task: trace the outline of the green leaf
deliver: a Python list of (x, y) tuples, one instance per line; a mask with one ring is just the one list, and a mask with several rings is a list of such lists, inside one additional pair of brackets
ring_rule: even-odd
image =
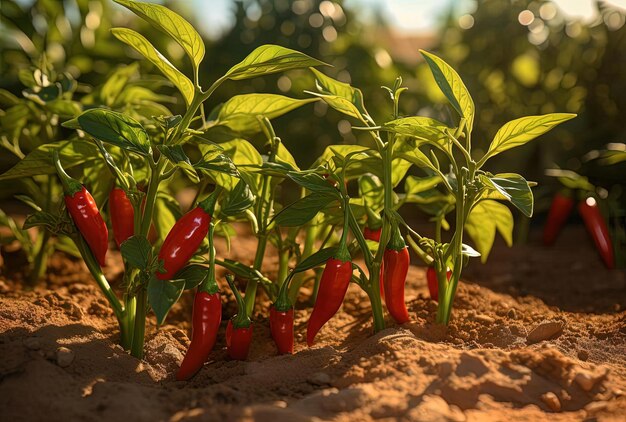
[(384, 188), (382, 182), (378, 177), (368, 174), (362, 176), (358, 178), (359, 195), (364, 199), (364, 204), (375, 212), (379, 212), (384, 206)]
[(464, 83), (456, 71), (442, 59), (434, 55), (423, 50), (420, 50), (426, 61), (434, 77), (435, 81), (452, 106), (466, 122), (467, 133), (472, 132), (475, 111), (475, 107), (472, 99)]
[(277, 165), (281, 165), (286, 168), (290, 168), (290, 171), (300, 171), (300, 170), (294, 158), (289, 150), (284, 146), (282, 142), (278, 144), (276, 156)]
[(259, 281), (263, 279), (263, 275), (257, 270), (251, 267), (245, 265), (237, 261), (229, 259), (225, 259), (222, 261), (217, 261), (216, 264), (221, 266), (229, 271), (233, 273), (238, 277), (248, 280), (254, 280)]
[(62, 223), (61, 219), (57, 216), (47, 212), (41, 211), (37, 211), (27, 217), (22, 226), (23, 230), (26, 230), (35, 227), (45, 227), (53, 232), (58, 232), (59, 227)]
[(556, 169), (549, 169), (545, 172), (547, 176), (557, 177), (560, 183), (562, 183), (565, 187), (576, 190), (578, 189), (592, 192), (596, 190), (595, 186), (589, 182), (588, 178), (570, 170)]
[(46, 103), (45, 107), (53, 113), (65, 118), (68, 117), (74, 117), (80, 114), (82, 110), (80, 103), (73, 101), (65, 100), (60, 98)]
[(443, 181), (439, 175), (435, 175), (426, 177), (420, 177), (409, 175), (405, 181), (405, 195), (416, 195), (423, 192), (427, 191), (439, 185)]
[(191, 104), (194, 96), (194, 87), (192, 82), (176, 68), (144, 37), (140, 34), (132, 30), (125, 28), (113, 28), (111, 31), (113, 35), (121, 41), (134, 48), (160, 70), (178, 89), (181, 93), (187, 105)]
[(151, 152), (150, 141), (147, 133), (140, 123), (133, 119), (123, 114), (105, 109), (91, 109), (86, 111), (77, 118), (82, 130), (93, 137), (101, 141), (120, 147), (125, 150), (134, 152), (147, 157)]
[(512, 238), (514, 221), (510, 209), (505, 205), (493, 200), (482, 200), (473, 208), (465, 224), (465, 230), (472, 239), (477, 249), (480, 253), (482, 263), (486, 262), (495, 239), (496, 230), (501, 234), (508, 246), (512, 246)]
[(130, 0), (113, 0), (117, 3), (129, 9), (155, 27), (174, 38), (183, 48), (192, 61), (197, 70), (205, 54), (205, 48), (204, 43), (201, 37), (191, 24), (179, 15), (165, 7), (157, 4), (139, 2)]
[(287, 174), (289, 178), (299, 185), (313, 192), (319, 192), (328, 194), (337, 197), (338, 193), (337, 189), (331, 184), (332, 182), (316, 173), (309, 171), (303, 171), (301, 172), (291, 172)]
[(291, 227), (301, 226), (313, 219), (317, 213), (337, 199), (336, 195), (324, 192), (313, 192), (286, 207), (277, 214), (273, 220), (278, 226)]
[(248, 134), (257, 133), (261, 131), (261, 126), (257, 116), (264, 116), (271, 120), (306, 104), (317, 101), (314, 99), (296, 99), (274, 94), (245, 94), (235, 96), (229, 99), (221, 108), (215, 124), (224, 125), (239, 133)]
[(202, 265), (196, 264), (190, 264), (182, 269), (176, 273), (175, 278), (177, 280), (184, 280), (185, 284), (183, 289), (188, 290), (194, 288), (201, 284), (207, 276), (209, 272), (207, 267)]
[(225, 199), (220, 210), (221, 214), (228, 216), (235, 216), (243, 212), (254, 204), (255, 198), (248, 185), (244, 180), (240, 180), (228, 194)]
[[(445, 131), (448, 127), (443, 123), (431, 118), (417, 116), (413, 116), (389, 121), (382, 126), (383, 130), (395, 133), (401, 135), (409, 136), (417, 139), (421, 141), (440, 144), (446, 139)], [(419, 143), (415, 146), (418, 147)]]
[(361, 113), (357, 107), (349, 100), (339, 96), (333, 95), (328, 95), (319, 93), (309, 92), (311, 94), (321, 99), (325, 102), (332, 108), (341, 113), (350, 117), (356, 118), (358, 120), (366, 124), (366, 119)]
[(130, 267), (145, 270), (149, 267), (152, 256), (152, 247), (146, 237), (137, 235), (129, 238), (120, 245), (120, 251), (124, 259)]
[[(368, 115), (364, 105), (362, 92), (358, 89), (346, 83), (338, 81), (325, 75), (314, 68), (310, 68), (316, 78), (316, 87), (321, 94), (334, 96), (340, 98), (342, 98), (353, 104), (360, 116), (364, 116)], [(361, 118), (356, 116), (354, 117)]]
[(303, 260), (295, 267), (293, 271), (294, 273), (301, 272), (314, 268), (324, 263), (329, 259), (335, 256), (338, 249), (337, 247), (329, 247), (320, 250)]
[(223, 76), (228, 79), (235, 80), (246, 79), (293, 69), (324, 65), (326, 64), (303, 53), (280, 46), (268, 44), (258, 47), (241, 62), (234, 66)]
[[(223, 154), (228, 157), (237, 168), (241, 176), (246, 182), (255, 194), (256, 192), (255, 187), (259, 186), (259, 176), (250, 169), (253, 168), (260, 168), (263, 164), (263, 160), (261, 156), (254, 146), (249, 142), (243, 139), (235, 139), (219, 144), (223, 149)], [(230, 175), (224, 172), (207, 168), (206, 174), (213, 178), (216, 184), (223, 187), (227, 190), (232, 190), (239, 181), (239, 178)], [(214, 150), (212, 146), (204, 145), (200, 145), (200, 149), (204, 154)]]
[(175, 145), (173, 146), (163, 145), (156, 146), (162, 154), (172, 163), (178, 167), (182, 169), (189, 179), (194, 183), (198, 183), (200, 179), (199, 178), (195, 168), (192, 165), (182, 146), (183, 145)]
[(67, 169), (89, 162), (100, 160), (99, 152), (96, 146), (91, 142), (77, 140), (75, 141), (63, 141), (41, 145), (30, 153), (13, 167), (0, 176), (0, 181), (12, 179), (30, 177), (45, 174), (56, 174), (56, 169), (52, 161), (52, 154), (53, 150), (57, 149), (64, 168)]
[(171, 308), (179, 299), (185, 287), (185, 280), (175, 280), (167, 281), (158, 279), (153, 275), (152, 275), (148, 284), (147, 292), (149, 302), (157, 318), (157, 324), (162, 325)]
[(497, 191), (507, 200), (513, 204), (517, 208), (527, 217), (531, 217), (533, 213), (534, 198), (530, 187), (528, 183), (521, 175), (510, 173), (504, 173), (489, 177), (483, 175), (479, 179), (488, 187)]
[(159, 191), (154, 209), (154, 225), (160, 240), (164, 240), (170, 230), (181, 216), (182, 215), (177, 201), (167, 193)]
[(489, 158), (509, 149), (517, 147), (525, 144), (539, 136), (547, 132), (559, 124), (576, 117), (576, 114), (560, 113), (554, 113), (537, 116), (529, 116), (516, 119), (507, 123), (500, 128), (496, 134), (487, 152), (480, 162), (483, 163)]
[(130, 78), (138, 72), (139, 64), (135, 62), (129, 65), (117, 67), (102, 86), (100, 93), (100, 97), (107, 106), (112, 106), (125, 87)]

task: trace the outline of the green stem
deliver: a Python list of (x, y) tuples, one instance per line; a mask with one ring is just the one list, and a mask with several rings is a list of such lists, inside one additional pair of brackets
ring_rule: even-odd
[(279, 257), (279, 265), (277, 277), (277, 282), (279, 286), (282, 286), (287, 277), (289, 270), (289, 249), (284, 249), (286, 250), (281, 251)]
[(159, 185), (161, 181), (161, 175), (166, 162), (167, 161), (160, 157), (155, 167), (153, 168), (146, 196), (146, 202), (139, 234), (142, 236), (147, 236), (152, 221)]
[(380, 264), (375, 262), (373, 263), (372, 269), (373, 273), (370, 273), (370, 289), (366, 290), (371, 303), (374, 323), (374, 331), (378, 332), (385, 329), (385, 324), (380, 291)]
[(44, 229), (43, 234), (40, 230), (36, 246), (36, 254), (30, 272), (28, 281), (31, 286), (35, 285), (42, 277), (47, 265), (47, 260), (50, 248), (47, 246), (51, 236), (50, 231)]
[[(246, 285), (245, 298), (246, 310), (249, 315), (252, 315), (254, 308), (256, 294), (258, 286), (258, 280), (249, 280)], [(260, 271), (261, 269), (264, 256), (267, 244), (267, 239), (266, 235), (262, 235), (258, 237), (258, 242), (253, 267), (255, 270)]]
[(104, 294), (113, 310), (116, 317), (121, 327), (124, 316), (124, 309), (119, 300), (113, 291), (104, 275), (103, 274), (99, 265), (88, 246), (86, 245), (85, 241), (79, 233), (73, 239), (86, 265), (100, 288)]
[(139, 359), (143, 359), (143, 352), (145, 336), (146, 315), (147, 307), (147, 291), (142, 286), (136, 297), (136, 310), (133, 331), (131, 351), (131, 355)]
[(128, 294), (125, 298), (125, 313), (124, 318), (123, 329), (121, 332), (121, 344), (125, 351), (130, 351), (133, 340), (133, 330), (135, 322), (136, 310), (136, 296), (128, 296)]

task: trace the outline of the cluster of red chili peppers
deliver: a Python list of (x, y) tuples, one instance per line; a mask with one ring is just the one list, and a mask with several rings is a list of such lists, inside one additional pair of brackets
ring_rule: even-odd
[[(613, 247), (608, 228), (596, 200), (593, 196), (585, 196), (578, 204), (577, 208), (579, 213), (582, 218), (586, 228), (592, 238), (599, 253), (607, 268), (613, 269), (615, 265)], [(575, 202), (574, 198), (569, 194), (559, 192), (554, 196), (544, 228), (543, 235), (543, 243), (548, 246), (554, 243), (571, 213)]]
[[(197, 288), (193, 304), (191, 342), (176, 376), (177, 380), (187, 380), (199, 371), (206, 361), (215, 344), (222, 317), (222, 303), (212, 260), (207, 272), (207, 276)], [(209, 232), (210, 249), (212, 245), (211, 216), (216, 199), (211, 197), (188, 212), (177, 221), (166, 237), (157, 255), (162, 267), (155, 274), (160, 280), (170, 280), (187, 264)], [(307, 345), (312, 346), (319, 330), (334, 316), (341, 306), (353, 275), (353, 264), (343, 236), (335, 255), (327, 260), (320, 280), (318, 293), (307, 327)], [(73, 221), (100, 265), (104, 266), (108, 245), (108, 229), (91, 194), (77, 181), (68, 176), (56, 159), (57, 168), (64, 188), (66, 206)], [(409, 319), (404, 299), (404, 288), (410, 261), (408, 250), (397, 228), (385, 250), (381, 267), (380, 288), (390, 314), (398, 324), (406, 323)], [(238, 313), (228, 321), (226, 329), (226, 341), (228, 357), (235, 360), (245, 360), (248, 356), (252, 339), (253, 325), (240, 292), (235, 285), (233, 276), (229, 274), (225, 277), (238, 303)], [(294, 349), (294, 310), (286, 295), (287, 290), (283, 288), (276, 302), (270, 307), (270, 332), (280, 354), (292, 354)], [(124, 189), (116, 187), (109, 194), (109, 211), (115, 240), (118, 247), (135, 234), (134, 208)], [(366, 227), (363, 234), (366, 239), (379, 242), (382, 228)]]

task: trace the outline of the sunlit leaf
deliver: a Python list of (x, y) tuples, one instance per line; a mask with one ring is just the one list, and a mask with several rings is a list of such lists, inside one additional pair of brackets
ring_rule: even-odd
[(237, 95), (231, 98), (221, 107), (216, 123), (227, 126), (233, 130), (240, 133), (256, 133), (261, 131), (261, 127), (257, 116), (261, 116), (273, 119), (291, 111), (306, 104), (316, 101), (316, 99), (296, 99), (274, 94), (254, 94)]
[(180, 91), (187, 105), (189, 105), (193, 99), (194, 93), (194, 87), (191, 81), (177, 69), (144, 37), (140, 34), (132, 30), (125, 28), (113, 28), (111, 31), (113, 35), (121, 41), (134, 48), (147, 59), (155, 65)]
[(517, 208), (527, 217), (531, 217), (533, 213), (534, 198), (530, 187), (527, 181), (520, 174), (507, 173), (503, 173), (491, 177), (481, 176), (481, 180), (488, 188), (493, 189), (500, 193), (504, 198), (510, 202)]
[(205, 54), (205, 48), (204, 43), (201, 37), (191, 24), (179, 15), (164, 6), (156, 4), (139, 2), (131, 0), (113, 0), (119, 4), (126, 7), (144, 19), (157, 28), (174, 38), (183, 48), (194, 64), (197, 69)]
[(465, 230), (473, 241), (478, 251), (481, 255), (481, 261), (484, 263), (487, 259), (494, 243), (496, 231), (500, 233), (508, 246), (512, 246), (512, 241), (514, 221), (510, 209), (505, 205), (493, 200), (482, 200), (474, 207), (466, 221)]
[(102, 141), (142, 155), (149, 155), (151, 151), (150, 141), (147, 133), (140, 123), (133, 119), (123, 114), (105, 109), (90, 109), (81, 114), (77, 119), (81, 129), (94, 138)]
[(516, 119), (507, 123), (500, 128), (496, 134), (490, 146), (488, 151), (480, 161), (484, 163), (489, 158), (506, 150), (520, 146), (525, 144), (539, 136), (547, 132), (557, 125), (575, 117), (575, 114), (563, 113), (554, 113), (538, 116), (529, 116)]
[(474, 103), (464, 83), (456, 71), (442, 59), (434, 55), (423, 50), (420, 50), (430, 68), (436, 82), (452, 106), (466, 121), (466, 127), (468, 132), (472, 132), (475, 110)]
[(233, 80), (237, 80), (246, 79), (293, 69), (324, 65), (324, 63), (303, 53), (280, 46), (268, 44), (258, 47), (241, 62), (234, 66), (225, 74), (225, 78)]

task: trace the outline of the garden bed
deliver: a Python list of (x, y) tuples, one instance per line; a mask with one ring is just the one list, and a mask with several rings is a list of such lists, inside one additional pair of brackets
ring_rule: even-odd
[[(152, 319), (148, 328), (145, 360), (139, 361), (117, 347), (118, 331), (115, 318), (82, 263), (57, 254), (52, 259), (46, 285), (29, 292), (21, 287), (19, 272), (11, 272), (11, 262), (5, 262), (6, 273), (0, 284), (0, 411), (3, 420), (194, 420), (226, 420), (244, 418), (275, 421), (396, 419), (407, 420), (566, 420), (596, 417), (600, 420), (620, 420), (626, 411), (626, 301), (624, 272), (604, 270), (582, 228), (569, 227), (552, 250), (538, 246), (539, 233), (532, 234), (528, 245), (508, 249), (496, 247), (486, 267), (473, 261), (460, 285), (451, 324), (447, 329), (434, 323), (436, 304), (428, 298), (424, 268), (411, 267), (407, 284), (407, 301), (411, 322), (399, 327), (387, 319), (388, 328), (373, 336), (369, 303), (361, 289), (351, 286), (342, 310), (321, 330), (315, 346), (307, 349), (304, 338), (310, 307), (296, 306), (296, 343), (294, 356), (277, 356), (269, 334), (266, 304), (257, 306), (253, 344), (248, 362), (227, 361), (222, 323), (217, 344), (206, 366), (189, 382), (176, 382), (173, 377), (187, 347), (192, 297), (187, 291), (158, 332)], [(230, 257), (248, 263), (256, 242), (251, 236), (239, 236), (234, 241)], [(122, 270), (119, 254), (110, 253), (106, 270), (111, 279)], [(225, 295), (224, 322), (235, 311), (232, 299)], [(217, 274), (223, 293), (228, 290), (222, 276)], [(277, 258), (268, 250), (270, 266)], [(218, 256), (225, 246), (218, 243)]]

